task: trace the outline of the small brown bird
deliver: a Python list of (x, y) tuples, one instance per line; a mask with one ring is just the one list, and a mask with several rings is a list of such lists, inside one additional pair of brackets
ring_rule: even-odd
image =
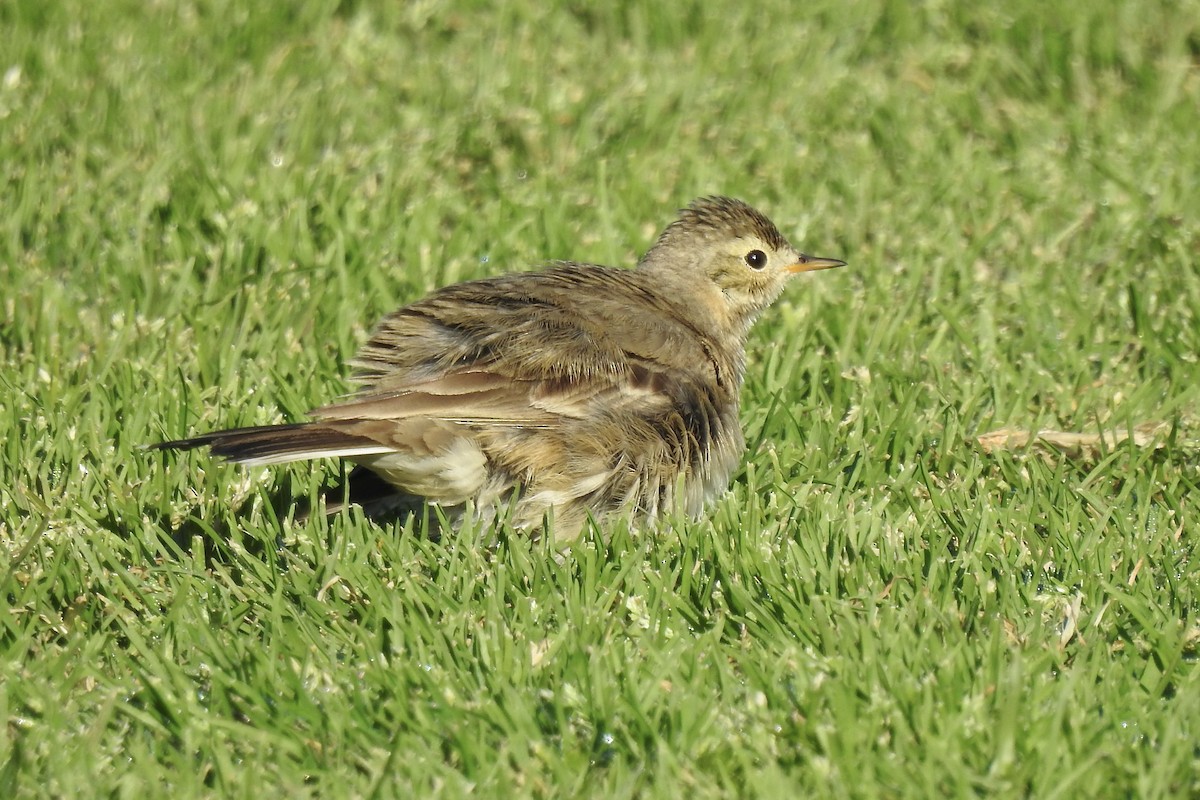
[[(156, 445), (159, 450), (209, 446), (214, 454), (249, 466), (337, 456), (362, 465), (351, 478), (351, 499), (371, 515), (410, 514), (428, 503), (455, 517), (471, 506), (486, 515), (507, 506), (514, 525), (538, 529), (549, 515), (555, 540), (575, 539), (589, 518), (622, 511), (647, 520), (677, 507), (697, 517), (708, 499), (725, 490), (745, 448), (738, 415), (748, 329), (796, 273), (842, 266), (838, 259), (809, 257), (796, 250), (764, 215), (739, 200), (709, 196), (692, 202), (632, 270), (570, 262), (555, 263), (545, 270), (474, 280), (446, 287), (385, 317), (354, 361), (361, 390), (342, 401), (311, 411), (312, 422), (225, 430)], [(355, 493), (356, 481), (374, 495)]]

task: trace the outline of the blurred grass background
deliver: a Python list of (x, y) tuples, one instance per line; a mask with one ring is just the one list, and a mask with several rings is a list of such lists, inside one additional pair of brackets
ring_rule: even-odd
[[(1186, 796), (1200, 794), (1196, 524), (1200, 311), (1200, 2), (892, 2), (637, 3), (321, 2), (275, 4), (10, 0), (0, 6), (0, 345), (0, 675), (0, 795), (22, 796), (545, 796), (672, 797)], [(560, 555), (505, 532), (465, 530), (439, 545), (350, 515), (294, 525), (287, 510), (338, 481), (336, 463), (257, 471), (140, 450), (140, 445), (217, 427), (291, 420), (347, 390), (344, 364), (380, 315), (445, 283), (564, 258), (630, 264), (682, 204), (709, 192), (735, 195), (763, 209), (806, 251), (848, 259), (851, 267), (798, 282), (755, 330), (744, 402), (747, 466), (707, 520), (658, 537), (616, 526)], [(975, 438), (998, 430), (1080, 432), (1093, 443), (1068, 455), (1046, 447), (981, 449)]]

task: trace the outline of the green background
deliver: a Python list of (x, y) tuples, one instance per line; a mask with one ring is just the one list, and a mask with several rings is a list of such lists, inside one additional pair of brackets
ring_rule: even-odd
[[(459, 3), (10, 0), (0, 4), (0, 734), (0, 796), (1020, 797), (1179, 797), (1200, 794), (1196, 517), (1200, 335), (1200, 3), (897, 2)], [(743, 470), (706, 519), (653, 534), (615, 523), (562, 554), (507, 531), (464, 530), (437, 544), (353, 513), (296, 525), (289, 510), (340, 479), (336, 462), (243, 470), (193, 454), (149, 453), (142, 445), (216, 427), (289, 421), (347, 391), (345, 363), (380, 315), (443, 284), (566, 258), (630, 265), (682, 204), (710, 192), (735, 195), (764, 210), (805, 251), (847, 259), (849, 268), (799, 279), (753, 331), (742, 413), (750, 446)], [(980, 446), (976, 437), (1001, 429), (1089, 436), (1079, 448)]]

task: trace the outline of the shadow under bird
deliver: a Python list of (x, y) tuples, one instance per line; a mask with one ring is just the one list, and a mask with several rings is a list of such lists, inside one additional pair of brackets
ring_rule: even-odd
[(373, 517), (419, 512), (425, 504), (441, 507), (451, 519), (471, 508), (486, 516), (504, 507), (513, 525), (537, 530), (549, 516), (555, 540), (573, 540), (589, 519), (622, 512), (646, 521), (676, 508), (698, 516), (707, 501), (725, 490), (745, 448), (738, 415), (748, 329), (797, 273), (843, 266), (842, 260), (806, 256), (791, 245), (768, 218), (740, 200), (706, 196), (683, 210), (632, 270), (562, 261), (542, 270), (474, 280), (445, 287), (385, 317), (353, 361), (360, 390), (343, 400), (311, 411), (309, 422), (223, 430), (153, 446), (157, 449), (211, 448), (213, 454), (244, 465), (268, 465), (337, 456), (361, 465), (350, 478), (350, 498)]

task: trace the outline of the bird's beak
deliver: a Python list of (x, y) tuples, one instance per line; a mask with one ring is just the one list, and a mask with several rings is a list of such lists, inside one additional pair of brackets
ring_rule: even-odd
[(791, 265), (787, 268), (790, 273), (797, 273), (834, 268), (844, 266), (846, 262), (838, 259), (806, 256), (801, 254), (800, 260), (796, 263)]

